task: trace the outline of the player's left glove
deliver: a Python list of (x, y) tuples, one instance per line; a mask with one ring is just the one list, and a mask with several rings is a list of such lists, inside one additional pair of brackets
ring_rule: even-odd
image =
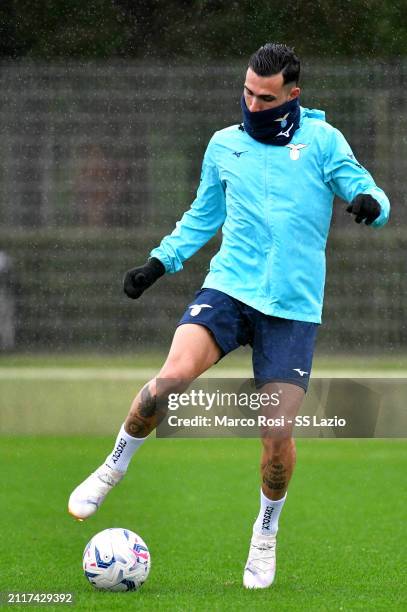
[(346, 210), (355, 215), (355, 222), (360, 223), (364, 220), (366, 225), (370, 225), (379, 217), (381, 210), (380, 204), (369, 194), (358, 194), (353, 200)]

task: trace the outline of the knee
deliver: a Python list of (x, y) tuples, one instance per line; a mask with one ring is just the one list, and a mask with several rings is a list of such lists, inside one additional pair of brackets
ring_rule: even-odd
[(191, 382), (191, 378), (187, 378), (176, 366), (169, 366), (168, 368), (161, 370), (157, 376), (148, 383), (148, 387), (152, 396), (157, 400), (163, 400), (167, 398), (170, 393), (182, 393), (187, 389)]
[(272, 460), (278, 463), (280, 459), (286, 455), (287, 451), (291, 450), (294, 446), (294, 441), (292, 437), (281, 438), (269, 437), (266, 436), (262, 438), (263, 449)]

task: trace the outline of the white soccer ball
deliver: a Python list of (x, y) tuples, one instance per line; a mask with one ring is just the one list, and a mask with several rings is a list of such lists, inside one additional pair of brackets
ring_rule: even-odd
[(130, 530), (121, 528), (111, 528), (100, 532), (93, 537), (85, 548), (83, 556), (83, 567), (86, 578), (96, 589), (114, 591), (130, 591), (139, 589), (147, 578), (150, 570), (151, 562), (149, 550), (142, 538)]

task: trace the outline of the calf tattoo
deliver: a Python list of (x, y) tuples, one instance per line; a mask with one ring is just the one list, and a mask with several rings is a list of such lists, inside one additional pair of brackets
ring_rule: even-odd
[(126, 431), (134, 437), (145, 437), (159, 424), (166, 414), (167, 410), (165, 399), (166, 395), (164, 394), (159, 399), (150, 390), (149, 384), (146, 384), (142, 389), (137, 397), (134, 401), (130, 412), (126, 421)]
[(129, 415), (126, 421), (126, 429), (129, 434), (130, 435), (137, 438), (144, 438), (150, 433), (151, 429), (149, 426), (148, 420), (133, 414)]
[(261, 466), (262, 474), (262, 479), (263, 483), (271, 490), (284, 490), (287, 486), (288, 483), (287, 478), (287, 472), (283, 464), (279, 463), (273, 463), (273, 461), (268, 461)]
[(147, 418), (151, 418), (156, 414), (157, 410), (157, 404), (156, 397), (151, 394), (148, 384), (144, 386), (141, 392), (139, 409), (138, 410), (140, 416)]
[(148, 384), (146, 384), (141, 391), (137, 402), (137, 406), (133, 408), (126, 421), (126, 429), (130, 435), (138, 438), (145, 437), (157, 426), (157, 408), (158, 404), (157, 399), (151, 392)]

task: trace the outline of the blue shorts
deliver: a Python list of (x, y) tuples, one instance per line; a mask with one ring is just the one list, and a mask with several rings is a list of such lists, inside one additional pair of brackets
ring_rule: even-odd
[(295, 384), (307, 390), (311, 369), (318, 324), (287, 319), (266, 315), (230, 296), (220, 291), (212, 289), (202, 289), (196, 293), (194, 301), (190, 303), (178, 324), (194, 323), (205, 326), (211, 331), (224, 356), (240, 346), (249, 344), (253, 350), (252, 356), (254, 377), (257, 386), (276, 381)]

